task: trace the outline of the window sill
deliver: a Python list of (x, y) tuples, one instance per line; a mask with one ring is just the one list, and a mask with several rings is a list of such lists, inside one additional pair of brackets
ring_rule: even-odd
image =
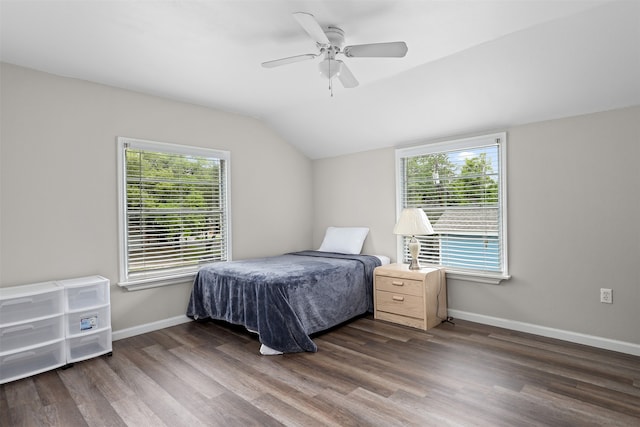
[(512, 277), (510, 275), (494, 274), (470, 273), (472, 272), (453, 271), (447, 270), (446, 273), (447, 279), (461, 280), (466, 281), (488, 284), (497, 285), (504, 280), (508, 280)]
[(129, 291), (134, 291), (159, 287), (185, 283), (191, 281), (195, 278), (197, 272), (192, 272), (188, 273), (184, 273), (179, 275), (147, 278), (119, 282), (117, 285)]

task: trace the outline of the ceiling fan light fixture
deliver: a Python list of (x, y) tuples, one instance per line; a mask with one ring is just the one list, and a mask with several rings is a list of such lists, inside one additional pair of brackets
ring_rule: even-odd
[(338, 60), (325, 59), (320, 62), (318, 67), (321, 75), (323, 77), (330, 80), (334, 77), (339, 76), (342, 69), (343, 63), (342, 61)]

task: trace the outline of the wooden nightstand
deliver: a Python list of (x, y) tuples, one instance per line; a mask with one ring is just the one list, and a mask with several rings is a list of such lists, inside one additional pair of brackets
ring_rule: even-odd
[(446, 283), (445, 270), (441, 268), (423, 268), (419, 270), (409, 270), (407, 264), (390, 264), (375, 268), (374, 274), (374, 318), (427, 330), (438, 325), (447, 318), (446, 291)]

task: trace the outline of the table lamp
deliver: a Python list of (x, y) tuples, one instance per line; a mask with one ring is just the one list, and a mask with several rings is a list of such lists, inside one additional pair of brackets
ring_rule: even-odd
[(411, 239), (409, 243), (409, 249), (411, 257), (411, 262), (409, 266), (409, 270), (417, 270), (421, 268), (418, 261), (418, 256), (420, 249), (420, 244), (415, 235), (425, 235), (434, 234), (434, 231), (426, 215), (422, 209), (418, 208), (404, 208), (398, 221), (394, 228), (393, 233), (397, 235), (411, 236)]

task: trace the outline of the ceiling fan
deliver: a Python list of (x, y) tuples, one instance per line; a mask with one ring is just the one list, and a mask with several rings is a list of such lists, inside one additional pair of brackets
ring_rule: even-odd
[(347, 46), (343, 47), (344, 43), (344, 33), (342, 29), (330, 26), (324, 31), (312, 14), (301, 12), (292, 14), (298, 23), (316, 43), (319, 53), (309, 53), (263, 62), (262, 67), (270, 68), (316, 58), (320, 56), (324, 58), (319, 64), (320, 75), (330, 80), (330, 90), (332, 78), (337, 77), (345, 88), (353, 88), (359, 85), (358, 81), (344, 62), (335, 58), (337, 54), (341, 54), (347, 57), (404, 57), (407, 52), (407, 44), (401, 41), (395, 42), (378, 43)]

